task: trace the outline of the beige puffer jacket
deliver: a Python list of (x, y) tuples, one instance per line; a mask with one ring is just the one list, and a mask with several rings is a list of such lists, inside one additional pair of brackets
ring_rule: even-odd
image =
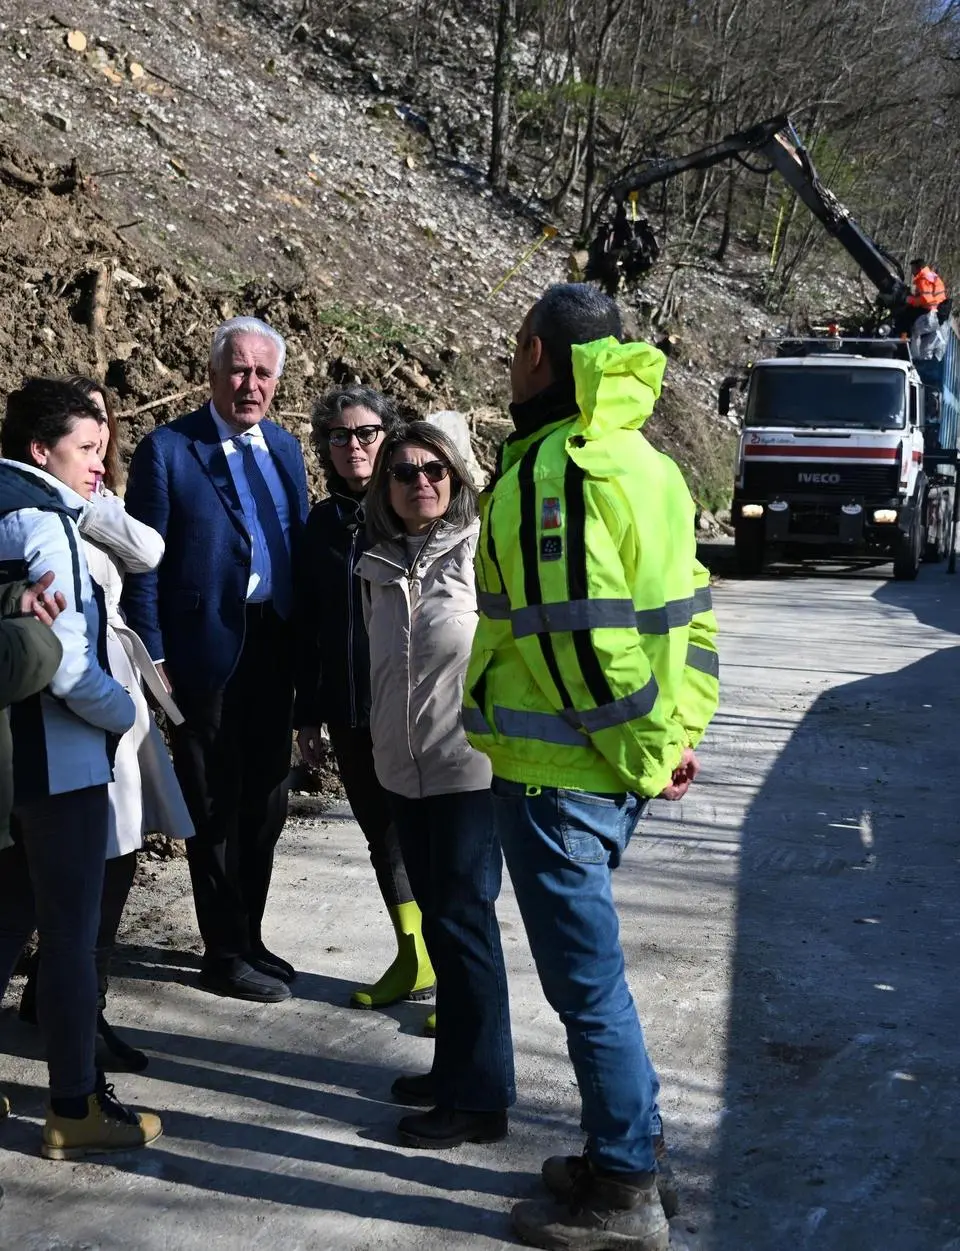
[(456, 531), (441, 524), (419, 548), (400, 539), (376, 545), (358, 562), (357, 573), (364, 581), (364, 609), (370, 644), (372, 698), (371, 727), (377, 776), (384, 788), (409, 798), (485, 789), (491, 783), (491, 769), (486, 757), (469, 746), (463, 730), (461, 712), (464, 679), (477, 621), (474, 561), (479, 522)]

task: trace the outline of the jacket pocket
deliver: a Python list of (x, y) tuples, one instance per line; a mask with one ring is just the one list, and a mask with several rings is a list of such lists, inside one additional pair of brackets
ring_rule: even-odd
[(585, 864), (611, 863), (611, 867), (616, 867), (626, 843), (623, 827), (623, 806), (626, 795), (607, 795), (558, 789), (557, 800), (561, 839), (565, 852), (572, 860)]

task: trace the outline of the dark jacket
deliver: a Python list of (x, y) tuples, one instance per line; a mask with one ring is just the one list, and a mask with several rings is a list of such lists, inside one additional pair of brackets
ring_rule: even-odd
[(357, 562), (368, 546), (362, 516), (362, 499), (331, 482), (332, 494), (314, 506), (307, 520), (295, 568), (297, 661), (296, 678), (295, 726), (344, 725), (356, 728), (368, 726), (371, 702), (369, 649), (362, 608), (362, 583), (355, 573)]
[(10, 705), (34, 696), (48, 685), (60, 664), (62, 648), (52, 629), (32, 617), (20, 615), (20, 600), (27, 586), (27, 582), (11, 582), (0, 586), (0, 850), (10, 845), (9, 821), (13, 800), (13, 750), (8, 711)]
[[(155, 572), (127, 576), (122, 603), (130, 626), (141, 637), (154, 661), (163, 660), (173, 687), (200, 694), (224, 689), (239, 660), (245, 632), (247, 590), (251, 560), (251, 542), (218, 430), (207, 406), (154, 430), (140, 442), (132, 459), (124, 503), (130, 515), (155, 529), (165, 540), (165, 556)], [(266, 419), (259, 424), (288, 496), (295, 551), (308, 508), (306, 474), (299, 440)]]

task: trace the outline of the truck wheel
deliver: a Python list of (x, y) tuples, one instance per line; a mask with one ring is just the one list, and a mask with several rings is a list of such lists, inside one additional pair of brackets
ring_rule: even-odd
[(893, 560), (893, 575), (895, 580), (915, 580), (919, 571), (923, 542), (922, 509), (916, 509), (914, 515), (910, 530), (907, 534), (900, 536)]
[(735, 549), (738, 571), (741, 577), (754, 577), (762, 572), (764, 561), (764, 537), (762, 528), (757, 525), (748, 525), (740, 524), (735, 527)]

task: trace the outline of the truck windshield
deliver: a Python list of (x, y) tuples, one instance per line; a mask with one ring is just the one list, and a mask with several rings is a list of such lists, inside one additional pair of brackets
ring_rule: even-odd
[(745, 424), (754, 427), (816, 427), (886, 429), (902, 428), (905, 423), (906, 392), (905, 377), (902, 371), (868, 366), (845, 367), (793, 367), (756, 368), (751, 377)]

